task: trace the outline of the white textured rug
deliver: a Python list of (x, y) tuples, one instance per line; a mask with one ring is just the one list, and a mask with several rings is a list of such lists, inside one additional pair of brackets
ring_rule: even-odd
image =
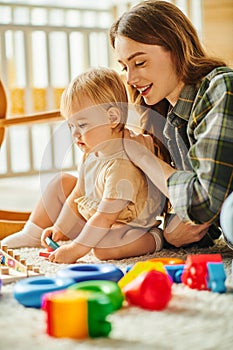
[[(45, 313), (41, 310), (24, 307), (15, 300), (12, 293), (14, 284), (9, 284), (2, 287), (0, 299), (0, 350), (29, 350), (53, 350), (65, 349), (74, 350), (99, 349), (139, 349), (159, 350), (165, 349), (170, 350), (195, 349), (218, 350), (233, 349), (233, 293), (219, 294), (207, 291), (197, 291), (180, 284), (173, 285), (173, 296), (167, 308), (160, 312), (143, 310), (135, 307), (124, 307), (108, 317), (112, 324), (112, 331), (108, 338), (87, 339), (80, 341), (69, 339), (58, 339), (50, 337), (45, 333)], [(185, 259), (187, 254), (208, 253), (221, 253), (229, 279), (231, 272), (231, 263), (233, 256), (233, 252), (225, 246), (224, 242), (220, 241), (217, 245), (209, 249), (165, 250), (153, 255), (111, 262), (124, 270), (129, 264), (159, 256), (166, 257), (175, 257)], [(50, 263), (38, 255), (39, 249), (22, 248), (15, 251), (20, 253), (22, 258), (26, 258), (28, 262), (41, 267), (42, 271), (51, 276), (65, 266)], [(79, 263), (96, 263), (100, 262), (90, 253)]]

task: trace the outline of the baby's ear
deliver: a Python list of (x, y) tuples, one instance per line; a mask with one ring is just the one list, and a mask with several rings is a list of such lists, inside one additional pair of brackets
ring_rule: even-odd
[(121, 120), (121, 116), (120, 111), (118, 108), (114, 107), (110, 107), (107, 112), (108, 116), (109, 123), (110, 123), (112, 128), (114, 128), (119, 124)]

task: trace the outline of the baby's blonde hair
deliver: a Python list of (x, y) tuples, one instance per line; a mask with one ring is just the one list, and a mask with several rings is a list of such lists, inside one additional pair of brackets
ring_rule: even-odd
[(126, 88), (123, 81), (118, 73), (112, 69), (103, 67), (99, 67), (97, 68), (92, 68), (82, 73), (72, 80), (68, 87), (64, 91), (61, 98), (60, 110), (62, 115), (67, 118), (71, 115), (74, 107), (79, 104), (84, 96), (88, 97), (93, 103), (93, 105), (104, 105), (105, 110), (111, 107), (119, 108), (121, 116), (120, 126), (121, 130), (127, 122), (128, 110), (128, 100)]

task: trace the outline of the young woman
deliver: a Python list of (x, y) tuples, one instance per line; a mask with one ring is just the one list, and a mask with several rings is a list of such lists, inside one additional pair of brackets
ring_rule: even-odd
[[(112, 26), (110, 32), (110, 40), (122, 69), (125, 73), (127, 82), (131, 89), (132, 98), (136, 105), (144, 108), (143, 123), (144, 131), (154, 136), (155, 155), (133, 141), (138, 139), (128, 132), (128, 140), (125, 144), (126, 150), (131, 160), (141, 168), (169, 199), (170, 207), (170, 221), (166, 220), (165, 239), (171, 244), (177, 247), (199, 241), (199, 245), (210, 245), (220, 236), (219, 217), (224, 199), (233, 191), (233, 159), (232, 155), (233, 145), (233, 71), (222, 60), (211, 57), (206, 53), (191, 22), (176, 6), (168, 2), (150, 0), (141, 2), (122, 15)], [(151, 107), (146, 112), (144, 107)]]
[[(162, 249), (162, 232), (157, 227), (156, 212), (158, 216), (162, 209), (162, 196), (160, 192), (128, 158), (123, 146), (124, 127), (127, 120), (128, 108), (126, 88), (119, 75), (113, 70), (105, 68), (93, 68), (75, 78), (63, 93), (61, 103), (61, 113), (67, 120), (76, 144), (85, 153), (79, 171), (78, 180), (69, 174), (62, 177), (62, 186), (58, 186), (58, 180), (51, 181), (41, 200), (22, 231), (4, 239), (3, 243), (10, 247), (21, 246), (36, 246), (41, 241), (46, 246), (46, 238), (50, 237), (57, 241), (61, 239), (72, 239), (72, 243), (64, 244), (50, 255), (49, 260), (53, 262), (64, 263), (73, 263), (85, 255), (93, 248), (96, 256), (101, 259), (118, 259), (147, 254)], [(153, 142), (149, 135), (146, 142)]]

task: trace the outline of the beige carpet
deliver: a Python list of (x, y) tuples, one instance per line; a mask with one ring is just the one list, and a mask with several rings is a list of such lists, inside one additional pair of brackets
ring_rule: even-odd
[[(103, 349), (132, 349), (137, 350), (151, 349), (155, 350), (165, 349), (172, 350), (193, 349), (200, 350), (205, 349), (212, 350), (216, 349), (220, 350), (233, 349), (233, 293), (219, 294), (207, 291), (196, 291), (180, 284), (173, 285), (173, 296), (167, 308), (163, 311), (159, 312), (143, 310), (135, 307), (125, 307), (108, 317), (112, 324), (112, 331), (108, 338), (88, 339), (80, 341), (69, 339), (58, 339), (47, 336), (45, 332), (45, 313), (41, 310), (23, 307), (12, 296), (13, 284), (2, 286), (0, 301), (0, 350), (7, 350), (51, 350), (66, 349), (70, 350)], [(158, 256), (184, 258), (191, 253), (221, 253), (229, 279), (231, 272), (231, 263), (233, 256), (233, 252), (228, 249), (223, 242), (219, 241), (217, 245), (210, 249), (196, 250), (198, 249), (165, 250), (156, 254), (144, 257), (111, 262), (124, 270), (129, 264)], [(15, 251), (20, 252), (22, 258), (26, 258), (28, 263), (32, 263), (38, 266), (48, 275), (53, 275), (65, 265), (52, 264), (38, 256), (39, 249), (24, 248)], [(90, 253), (79, 262), (96, 263), (100, 262)]]

